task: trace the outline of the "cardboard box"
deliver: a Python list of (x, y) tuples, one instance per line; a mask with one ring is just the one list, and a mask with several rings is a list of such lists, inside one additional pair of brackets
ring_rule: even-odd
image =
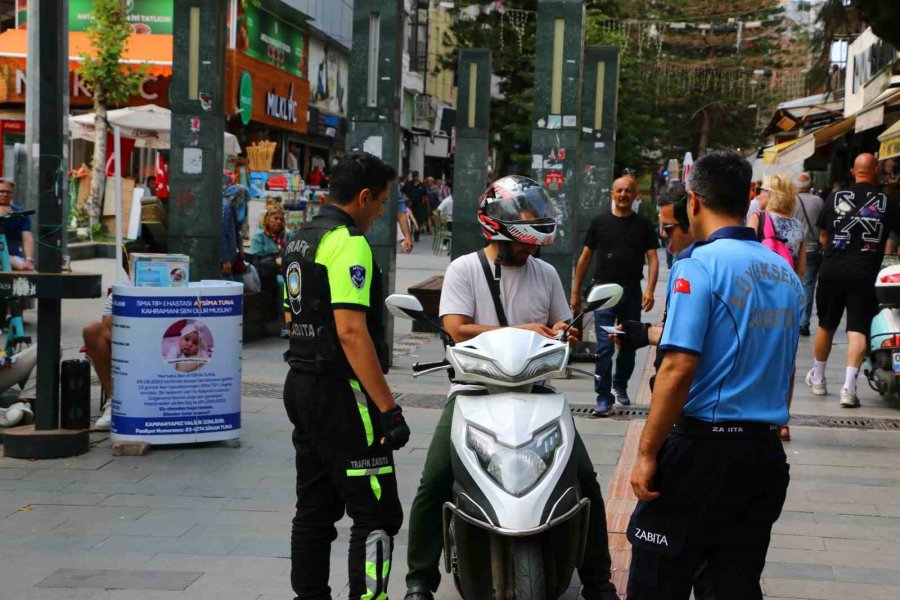
[(166, 254), (134, 253), (129, 256), (129, 264), (132, 281), (136, 287), (187, 287), (189, 283), (189, 271), (190, 257), (180, 254)]

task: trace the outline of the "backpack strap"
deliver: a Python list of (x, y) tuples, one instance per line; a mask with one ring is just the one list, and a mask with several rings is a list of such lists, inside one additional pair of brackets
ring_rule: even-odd
[(761, 210), (756, 212), (755, 214), (758, 220), (756, 231), (757, 240), (761, 242), (767, 237), (765, 234), (765, 227), (767, 219), (766, 212)]
[(477, 253), (480, 262), (491, 294), (500, 327), (507, 327), (508, 323), (506, 317), (502, 304), (498, 279), (495, 278), (485, 253), (484, 249), (480, 249)]

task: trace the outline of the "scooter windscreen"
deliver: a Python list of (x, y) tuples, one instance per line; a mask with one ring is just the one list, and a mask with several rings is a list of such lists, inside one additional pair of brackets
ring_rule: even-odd
[(448, 348), (447, 356), (456, 373), (456, 380), (461, 382), (484, 383), (512, 387), (537, 381), (563, 373), (568, 363), (569, 347), (565, 342), (549, 339), (534, 332), (513, 328), (504, 328), (483, 333), (470, 340)]

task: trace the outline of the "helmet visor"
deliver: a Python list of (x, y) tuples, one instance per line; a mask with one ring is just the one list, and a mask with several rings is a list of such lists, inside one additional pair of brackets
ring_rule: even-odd
[(505, 177), (496, 181), (493, 185), (495, 199), (486, 206), (486, 213), (495, 220), (507, 223), (524, 223), (552, 225), (555, 221), (555, 211), (552, 201), (543, 189), (537, 183), (525, 178), (517, 177)]

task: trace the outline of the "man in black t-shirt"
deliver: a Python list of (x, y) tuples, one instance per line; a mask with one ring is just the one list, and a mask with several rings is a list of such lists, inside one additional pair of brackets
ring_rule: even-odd
[[(585, 239), (584, 249), (577, 263), (571, 298), (573, 312), (578, 313), (582, 303), (581, 288), (591, 262), (595, 261), (594, 283), (617, 283), (625, 289), (620, 301), (615, 307), (595, 312), (595, 326), (597, 334), (597, 353), (600, 357), (596, 364), (596, 372), (601, 378), (594, 383), (597, 395), (595, 413), (599, 415), (607, 415), (615, 399), (624, 405), (630, 404), (626, 386), (635, 366), (635, 351), (618, 351), (615, 373), (612, 377), (612, 358), (615, 347), (602, 327), (630, 321), (639, 321), (641, 309), (648, 311), (652, 309), (658, 273), (658, 260), (656, 251), (659, 246), (651, 221), (633, 212), (632, 204), (638, 195), (634, 178), (622, 177), (613, 182), (611, 194), (611, 211), (594, 218)], [(649, 267), (649, 276), (646, 290), (642, 296), (641, 283), (645, 256)]]
[(859, 407), (856, 382), (858, 371), (867, 353), (867, 339), (872, 319), (878, 309), (874, 286), (883, 257), (885, 244), (890, 231), (900, 232), (900, 206), (885, 195), (877, 185), (878, 160), (871, 154), (865, 152), (856, 158), (852, 172), (856, 183), (830, 195), (817, 222), (823, 254), (816, 297), (819, 324), (814, 343), (814, 368), (806, 375), (806, 382), (817, 396), (826, 396), (825, 366), (831, 350), (833, 337), (845, 310), (848, 341), (846, 376), (840, 395), (840, 406), (850, 408)]

